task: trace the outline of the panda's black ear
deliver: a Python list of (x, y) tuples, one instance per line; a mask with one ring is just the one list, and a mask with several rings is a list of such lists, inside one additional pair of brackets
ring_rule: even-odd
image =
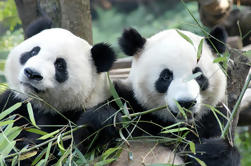
[(138, 33), (140, 32), (136, 32), (138, 31), (132, 28), (128, 28), (130, 29), (125, 29), (122, 35), (119, 39), (119, 43), (120, 47), (125, 54), (129, 56), (132, 56), (141, 49), (143, 49), (144, 45), (146, 41), (147, 40)]
[[(220, 53), (224, 53), (226, 49), (226, 44), (225, 44), (227, 39), (227, 35), (228, 36), (226, 31), (224, 27), (219, 26), (215, 26), (217, 27), (213, 28), (211, 32), (210, 31), (210, 35), (206, 38), (206, 41), (209, 45), (213, 51), (214, 52), (216, 53), (218, 51)], [(217, 51), (215, 50), (216, 48), (217, 50)]]
[(46, 17), (40, 17), (29, 24), (25, 31), (25, 39), (27, 39), (33, 36), (46, 29), (50, 29), (52, 26), (52, 22), (50, 18)]
[(91, 54), (98, 73), (102, 72), (106, 72), (110, 70), (113, 64), (116, 59), (116, 56), (112, 48), (108, 44), (104, 43), (101, 43), (94, 45), (91, 50)]

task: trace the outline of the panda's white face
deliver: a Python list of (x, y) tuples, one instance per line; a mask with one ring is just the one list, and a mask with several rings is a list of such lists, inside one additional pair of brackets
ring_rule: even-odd
[[(129, 79), (132, 84), (136, 99), (144, 106), (149, 109), (158, 107), (168, 105), (168, 109), (156, 112), (154, 113), (164, 120), (176, 121), (178, 119), (182, 120), (184, 117), (180, 116), (176, 101), (182, 106), (190, 110), (196, 118), (200, 118), (208, 109), (204, 109), (206, 104), (215, 106), (218, 102), (223, 100), (226, 86), (226, 77), (218, 65), (218, 64), (213, 63), (214, 57), (208, 45), (204, 41), (201, 58), (197, 64), (197, 49), (202, 37), (196, 35), (190, 32), (182, 31), (181, 32), (187, 35), (193, 41), (194, 46), (188, 42), (177, 33), (176, 30), (167, 30), (157, 34), (146, 40), (146, 42), (143, 49), (134, 56), (132, 67), (130, 72)], [(199, 72), (203, 73), (199, 77), (192, 79), (192, 75)], [(188, 118), (192, 118), (189, 115)]]
[[(35, 95), (43, 99), (47, 103), (59, 110), (64, 110), (78, 108), (84, 106), (89, 107), (93, 106), (92, 103), (97, 104), (98, 100), (104, 100), (104, 96), (97, 97), (96, 95), (95, 100), (89, 101), (92, 96), (96, 83), (103, 79), (103, 75), (97, 73), (91, 57), (91, 51), (92, 46), (82, 39), (74, 35), (70, 32), (63, 29), (55, 28), (42, 31), (42, 32), (26, 40), (12, 50), (8, 57), (6, 64), (6, 77), (9, 84), (10, 88), (16, 90), (16, 97), (23, 99), (27, 99), (28, 95)], [(36, 102), (36, 106), (40, 107), (44, 106), (43, 102)]]

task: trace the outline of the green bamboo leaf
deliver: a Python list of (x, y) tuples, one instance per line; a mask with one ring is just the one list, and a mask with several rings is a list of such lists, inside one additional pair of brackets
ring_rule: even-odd
[(194, 142), (190, 141), (189, 144), (190, 149), (193, 154), (196, 154), (195, 146)]
[(192, 158), (193, 158), (202, 166), (207, 166), (203, 161), (196, 157), (191, 155), (187, 155)]
[(81, 164), (87, 164), (88, 163), (85, 157), (78, 149), (78, 148), (75, 147), (75, 152), (80, 160), (81, 160)]
[(119, 96), (115, 89), (113, 84), (109, 76), (109, 73), (107, 73), (107, 77), (109, 82), (110, 87), (110, 91), (112, 95), (115, 100), (116, 104), (121, 108), (123, 108), (123, 102), (121, 101)]
[(95, 163), (94, 166), (105, 166), (111, 163), (117, 159), (108, 159), (106, 160), (105, 160)]
[(214, 63), (225, 62), (226, 61), (226, 57), (217, 57), (219, 58), (215, 58), (213, 62)]
[(16, 156), (12, 159), (11, 166), (16, 166), (17, 165), (18, 157), (19, 156)]
[(169, 126), (162, 128), (165, 129), (169, 129), (174, 127), (185, 123), (186, 122), (178, 122), (172, 125), (169, 125)]
[(177, 101), (175, 101), (178, 109), (185, 119), (187, 122), (187, 116), (184, 110), (181, 106)]
[(59, 129), (55, 131), (42, 136), (43, 137), (38, 138), (38, 140), (44, 140), (54, 136), (56, 134), (60, 131)]
[(194, 45), (191, 39), (186, 35), (185, 34), (178, 30), (176, 30), (178, 34), (192, 45), (194, 46)]
[(3, 126), (8, 125), (15, 122), (15, 120), (9, 120), (5, 121), (1, 121), (0, 123), (0, 126)]
[(44, 160), (45, 159), (40, 160), (36, 165), (37, 166), (44, 166), (45, 161)]
[(46, 166), (47, 161), (49, 157), (51, 146), (52, 146), (52, 142), (49, 142), (49, 143), (47, 147), (46, 155), (45, 156), (44, 163)]
[(171, 129), (169, 130), (163, 131), (160, 133), (172, 133), (184, 131), (189, 130), (190, 132), (190, 129), (186, 127), (182, 127), (182, 128)]
[(119, 130), (119, 134), (122, 140), (123, 140), (128, 144), (129, 144), (127, 140), (124, 136), (121, 129)]
[(47, 149), (43, 149), (43, 151), (38, 155), (37, 156), (33, 161), (32, 164), (32, 166), (36, 165), (41, 159), (45, 153), (46, 153)]
[(22, 103), (20, 102), (17, 103), (4, 111), (0, 113), (0, 120), (1, 120), (14, 111), (20, 107), (21, 107)]
[(27, 104), (27, 108), (30, 120), (31, 120), (31, 122), (33, 125), (34, 126), (39, 129), (40, 129), (36, 124), (33, 112), (32, 106), (30, 102), (28, 103)]
[(66, 158), (67, 158), (71, 151), (71, 150), (70, 146), (69, 148), (67, 148), (66, 152), (62, 155), (56, 164), (56, 166), (61, 166), (64, 164), (62, 164)]
[(60, 150), (62, 154), (64, 154), (66, 150), (65, 149), (63, 145), (62, 139), (62, 135), (60, 133), (59, 136), (57, 138), (57, 143)]
[(40, 135), (44, 135), (49, 134), (47, 132), (34, 128), (29, 128), (25, 129), (26, 131)]
[(204, 39), (201, 39), (201, 40), (198, 47), (197, 54), (197, 61), (198, 63), (201, 57), (203, 44)]
[(121, 147), (117, 147), (113, 148), (110, 148), (103, 153), (102, 156), (102, 160), (106, 160), (106, 159), (117, 151), (121, 149)]
[(131, 118), (127, 105), (125, 101), (122, 111), (123, 110), (124, 113), (130, 120)]

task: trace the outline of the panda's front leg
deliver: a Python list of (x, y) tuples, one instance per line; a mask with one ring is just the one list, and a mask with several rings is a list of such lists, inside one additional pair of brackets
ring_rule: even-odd
[(196, 154), (189, 158), (189, 162), (188, 166), (201, 166), (195, 158), (197, 158), (204, 162), (207, 166), (240, 166), (240, 154), (237, 148), (229, 144), (228, 140), (226, 140), (219, 138), (209, 138), (211, 139), (207, 139), (203, 140), (201, 144), (196, 144)]
[(78, 148), (82, 153), (86, 153), (87, 152), (97, 145), (105, 144), (106, 143), (113, 139), (119, 137), (119, 129), (121, 126), (122, 119), (121, 118), (122, 114), (112, 107), (108, 105), (97, 109), (91, 109), (81, 114), (81, 116), (77, 122), (77, 125), (84, 125), (83, 127), (74, 132), (74, 140)]

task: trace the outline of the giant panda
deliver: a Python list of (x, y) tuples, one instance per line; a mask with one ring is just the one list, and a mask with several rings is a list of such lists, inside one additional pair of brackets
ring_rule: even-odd
[[(23, 104), (10, 115), (17, 115), (21, 117), (15, 121), (15, 125), (27, 127), (29, 123), (29, 117), (27, 109), (27, 102), (31, 103), (36, 123), (42, 131), (48, 132), (48, 133), (60, 128), (50, 127), (46, 127), (45, 125), (55, 126), (72, 124), (70, 126), (74, 126), (82, 113), (87, 109), (92, 108), (110, 97), (109, 86), (105, 72), (109, 71), (116, 57), (110, 45), (103, 43), (96, 44), (92, 46), (86, 41), (76, 36), (69, 31), (61, 28), (50, 28), (51, 24), (47, 18), (42, 18), (33, 22), (28, 28), (26, 35), (27, 39), (11, 50), (8, 56), (5, 67), (5, 74), (9, 88), (0, 96), (0, 105), (1, 113), (17, 103)], [(23, 130), (20, 135), (16, 145), (19, 150), (27, 145), (32, 145), (40, 142), (36, 139), (42, 135), (27, 132)]]
[[(178, 127), (187, 127), (193, 130), (196, 128), (197, 137), (193, 132), (189, 132), (184, 139), (195, 142), (196, 154), (185, 155), (176, 155), (176, 158), (172, 158), (170, 164), (183, 164), (195, 166), (200, 165), (194, 157), (200, 159), (208, 166), (236, 166), (240, 165), (240, 156), (237, 148), (231, 145), (227, 139), (220, 139), (221, 132), (218, 120), (224, 125), (226, 124), (226, 119), (219, 115), (217, 119), (213, 112), (205, 105), (210, 105), (216, 107), (226, 115), (226, 111), (218, 105), (225, 100), (224, 99), (226, 88), (226, 77), (220, 65), (214, 62), (217, 53), (222, 53), (226, 50), (225, 43), (227, 35), (224, 29), (220, 27), (216, 27), (211, 31), (209, 36), (204, 38), (191, 32), (172, 29), (163, 31), (156, 34), (149, 38), (144, 38), (137, 30), (130, 28), (125, 30), (119, 40), (119, 44), (124, 53), (129, 56), (133, 56), (132, 66), (127, 80), (123, 82), (119, 81), (114, 82), (116, 89), (120, 97), (128, 101), (135, 112), (139, 112), (160, 107), (166, 105), (166, 108), (152, 113), (140, 116), (142, 122), (148, 121), (152, 124), (142, 123), (137, 123), (141, 131), (134, 131), (135, 135), (159, 135), (162, 131), (160, 126), (169, 126), (179, 122), (186, 122)], [(168, 156), (172, 155), (174, 149), (170, 147), (163, 150), (160, 146), (151, 145), (143, 141), (138, 143), (133, 142), (112, 166), (127, 165), (141, 165), (143, 157), (148, 155), (150, 158), (146, 164), (163, 163), (167, 164)], [(202, 54), (198, 59), (197, 54), (199, 44), (203, 38), (204, 41), (202, 47)], [(187, 118), (179, 110), (179, 106), (184, 108), (190, 110), (190, 113), (186, 112)], [(178, 152), (189, 151), (189, 146), (182, 145)], [(127, 150), (135, 154), (134, 160), (129, 160)], [(156, 149), (156, 154), (151, 154), (154, 148)], [(192, 76), (199, 73), (197, 77)]]

